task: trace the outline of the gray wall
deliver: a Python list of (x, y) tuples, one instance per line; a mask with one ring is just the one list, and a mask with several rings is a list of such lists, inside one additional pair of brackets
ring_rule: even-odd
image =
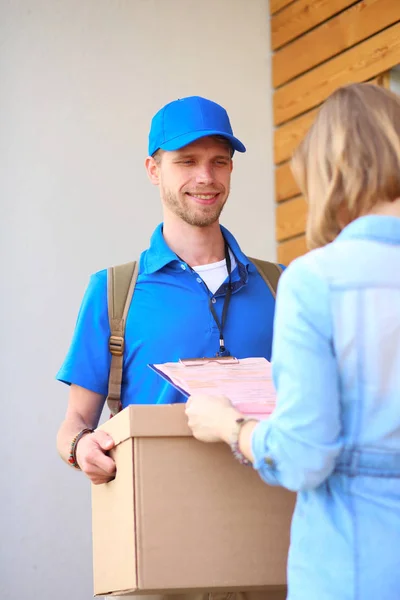
[(163, 104), (179, 96), (204, 95), (227, 107), (236, 133), (248, 145), (248, 154), (235, 157), (232, 194), (222, 222), (234, 231), (247, 253), (267, 258), (275, 258), (270, 63), (267, 0), (8, 0), (0, 0), (0, 63), (1, 347), (2, 421), (1, 452), (0, 599), (89, 600), (92, 595), (90, 509), (90, 487), (83, 476), (64, 465), (56, 454), (55, 437), (66, 407), (67, 389), (53, 379), (68, 347), (80, 301), (90, 273), (109, 265), (137, 257), (161, 217), (157, 190), (148, 184), (143, 167), (149, 122), (154, 112)]

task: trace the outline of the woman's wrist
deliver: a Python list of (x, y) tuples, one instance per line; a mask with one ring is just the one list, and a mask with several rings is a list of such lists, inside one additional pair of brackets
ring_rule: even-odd
[(254, 430), (258, 423), (257, 419), (246, 418), (237, 410), (232, 407), (225, 409), (225, 414), (221, 420), (218, 434), (221, 439), (231, 447), (233, 453), (238, 460), (244, 464), (249, 464), (253, 462), (254, 458), (251, 447), (251, 438)]
[(222, 418), (220, 422), (218, 434), (222, 441), (223, 441), (229, 445), (231, 444), (232, 438), (237, 426), (237, 420), (243, 416), (239, 411), (232, 407), (228, 407), (224, 409), (225, 413)]

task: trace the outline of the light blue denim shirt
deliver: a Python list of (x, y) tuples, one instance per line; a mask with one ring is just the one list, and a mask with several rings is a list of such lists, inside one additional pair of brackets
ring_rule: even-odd
[(276, 310), (272, 359), (274, 379), (278, 395), (277, 409), (271, 419), (258, 425), (252, 435), (252, 447), (255, 458), (254, 466), (266, 482), (299, 492), (293, 518), (288, 566), (289, 600), (400, 600), (400, 219), (386, 216), (365, 216), (351, 223), (332, 244), (311, 252), (293, 262), (281, 277)]

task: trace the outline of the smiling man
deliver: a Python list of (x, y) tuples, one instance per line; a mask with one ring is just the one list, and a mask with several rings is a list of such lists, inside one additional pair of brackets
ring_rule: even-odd
[(159, 183), (161, 196), (166, 211), (172, 212), (183, 221), (191, 226), (204, 227), (211, 225), (217, 221), (228, 197), (232, 167), (231, 148), (224, 138), (217, 136), (209, 136), (193, 142), (181, 150), (166, 152), (159, 149), (154, 156), (147, 159), (146, 164), (150, 178), (155, 184)]
[[(245, 152), (245, 146), (234, 136), (226, 110), (212, 101), (196, 96), (174, 101), (163, 107), (153, 118), (149, 138), (149, 153), (145, 165), (150, 181), (159, 188), (163, 209), (163, 222), (156, 229), (151, 239), (150, 246), (140, 257), (138, 278), (126, 323), (123, 363), (122, 408), (132, 404), (162, 404), (184, 402), (183, 396), (148, 367), (148, 363), (160, 363), (187, 358), (234, 355), (239, 358), (261, 355), (270, 360), (275, 299), (273, 294), (254, 265), (242, 251), (233, 235), (219, 224), (219, 217), (229, 195), (234, 151)], [(56, 378), (70, 385), (67, 413), (58, 433), (58, 449), (65, 461), (71, 463), (71, 443), (74, 450), (75, 467), (79, 468), (96, 484), (111, 480), (116, 466), (106, 452), (113, 446), (113, 441), (105, 432), (95, 431), (107, 394), (111, 359), (109, 348), (110, 333), (107, 304), (107, 270), (92, 275), (82, 303), (70, 349)]]
[[(219, 224), (219, 218), (229, 195), (234, 151), (245, 152), (245, 147), (233, 134), (227, 113), (220, 105), (200, 97), (189, 97), (166, 104), (153, 118), (149, 138), (149, 153), (145, 165), (150, 181), (159, 188), (163, 209), (163, 223), (157, 227), (151, 239), (150, 246), (140, 257), (138, 277), (126, 323), (121, 404), (123, 408), (131, 404), (164, 404), (184, 402), (183, 396), (148, 367), (148, 363), (160, 363), (187, 358), (234, 355), (239, 358), (262, 356), (270, 360), (275, 302), (274, 296), (254, 265), (242, 251), (233, 235)], [(67, 413), (58, 433), (57, 446), (63, 459), (84, 472), (95, 485), (111, 480), (115, 472), (115, 463), (106, 453), (115, 445), (110, 436), (103, 431), (95, 431), (107, 396), (111, 357), (109, 346), (110, 331), (107, 304), (107, 270), (92, 275), (82, 303), (70, 349), (56, 378), (70, 385)]]

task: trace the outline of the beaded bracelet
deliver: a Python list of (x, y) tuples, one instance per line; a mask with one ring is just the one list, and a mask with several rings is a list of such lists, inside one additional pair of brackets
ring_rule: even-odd
[(240, 449), (239, 444), (239, 438), (242, 427), (249, 421), (255, 421), (255, 418), (244, 418), (242, 417), (235, 420), (237, 426), (234, 431), (230, 445), (231, 450), (235, 458), (242, 464), (246, 466), (251, 466), (252, 462), (246, 458)]
[(93, 433), (94, 429), (84, 428), (74, 437), (71, 443), (70, 452), (68, 460), (68, 463), (73, 467), (80, 470), (80, 467), (76, 459), (76, 451), (77, 445), (79, 441), (85, 434), (89, 433)]

